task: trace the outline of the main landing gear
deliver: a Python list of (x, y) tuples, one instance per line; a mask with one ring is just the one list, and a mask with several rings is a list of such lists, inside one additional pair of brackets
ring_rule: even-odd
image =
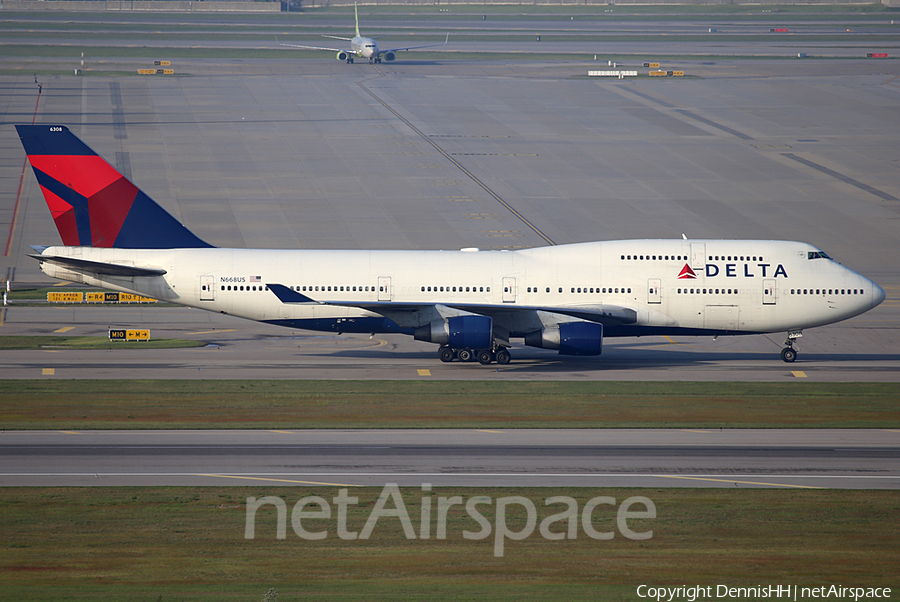
[(495, 350), (487, 349), (482, 350), (460, 349), (455, 349), (445, 345), (440, 347), (438, 355), (441, 361), (447, 363), (457, 359), (461, 362), (468, 362), (477, 361), (483, 365), (488, 365), (495, 361), (501, 365), (509, 364), (511, 360), (511, 356), (508, 350), (504, 347), (500, 347)]
[(793, 363), (797, 357), (797, 352), (794, 347), (794, 341), (802, 336), (802, 331), (788, 331), (787, 338), (783, 344), (787, 346), (781, 351), (781, 359), (787, 363)]

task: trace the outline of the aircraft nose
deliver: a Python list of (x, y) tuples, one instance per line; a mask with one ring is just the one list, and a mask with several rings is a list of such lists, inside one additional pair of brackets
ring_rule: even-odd
[(879, 305), (885, 300), (886, 296), (884, 289), (877, 284), (871, 281), (872, 301), (872, 306), (873, 308)]

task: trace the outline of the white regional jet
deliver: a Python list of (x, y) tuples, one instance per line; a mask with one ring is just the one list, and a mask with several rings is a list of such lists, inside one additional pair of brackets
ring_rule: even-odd
[(16, 127), (63, 242), (63, 246), (35, 247), (42, 271), (53, 278), (84, 283), (286, 327), (340, 333), (403, 333), (438, 344), (441, 361), (510, 362), (510, 339), (524, 338), (524, 344), (570, 355), (600, 355), (604, 337), (660, 335), (709, 336), (789, 332), (781, 357), (788, 363), (797, 359), (793, 343), (803, 329), (842, 321), (877, 307), (886, 297), (881, 286), (834, 261), (819, 249), (801, 242), (753, 240), (633, 240), (581, 243), (513, 251), (256, 250), (215, 248), (199, 239), (63, 126), (21, 125)]
[(337, 60), (344, 61), (349, 64), (354, 63), (354, 58), (363, 58), (368, 59), (370, 63), (381, 63), (383, 59), (388, 62), (394, 61), (398, 52), (446, 45), (449, 39), (449, 32), (444, 43), (380, 50), (374, 38), (364, 37), (360, 35), (358, 20), (358, 8), (354, 5), (356, 21), (356, 35), (352, 38), (347, 38), (335, 36), (323, 36), (334, 39), (349, 41), (350, 48), (346, 49), (288, 44), (280, 44), (283, 46), (306, 49), (330, 51), (336, 53)]

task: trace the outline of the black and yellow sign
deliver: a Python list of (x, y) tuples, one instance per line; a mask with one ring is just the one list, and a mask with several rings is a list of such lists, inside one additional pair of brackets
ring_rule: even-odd
[(150, 333), (148, 329), (109, 329), (109, 340), (114, 341), (150, 341)]
[(128, 293), (118, 293), (118, 303), (154, 303), (158, 300), (138, 295)]
[(47, 301), (50, 303), (81, 303), (83, 300), (83, 292), (47, 292)]

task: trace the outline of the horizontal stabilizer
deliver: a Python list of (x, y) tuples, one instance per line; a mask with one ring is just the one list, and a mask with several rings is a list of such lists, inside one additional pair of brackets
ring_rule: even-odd
[(318, 303), (318, 302), (283, 285), (279, 284), (267, 284), (266, 286), (276, 295), (281, 302), (286, 304), (311, 303)]
[(77, 272), (93, 274), (130, 277), (150, 277), (161, 276), (167, 273), (165, 269), (155, 268), (146, 268), (117, 264), (98, 262), (68, 257), (38, 255), (30, 254), (29, 256), (41, 262), (52, 263)]

